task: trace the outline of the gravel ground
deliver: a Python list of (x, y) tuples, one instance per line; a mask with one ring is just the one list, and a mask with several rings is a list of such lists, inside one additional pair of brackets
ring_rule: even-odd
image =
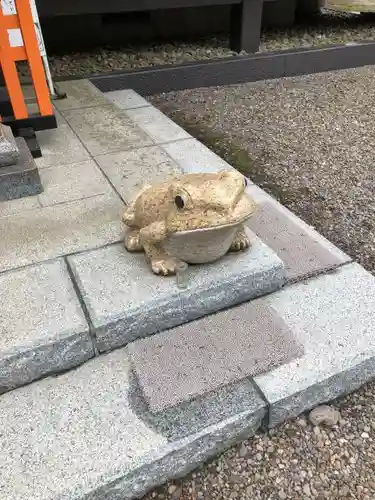
[(170, 483), (146, 495), (143, 500), (199, 500), (309, 500), (340, 499), (373, 500), (375, 496), (375, 384), (371, 384), (335, 405), (342, 415), (338, 425), (331, 428), (321, 426), (313, 427), (304, 416), (294, 421), (289, 422), (267, 434), (259, 433), (236, 448), (230, 450), (214, 461), (197, 470), (193, 474), (181, 481)]
[[(375, 271), (375, 173), (374, 164), (375, 154), (374, 67), (237, 86), (194, 90), (167, 94), (150, 98), (152, 102), (178, 122), (187, 124), (187, 129), (243, 171), (250, 173), (254, 180), (276, 196), (296, 213), (371, 270)], [(229, 500), (283, 500), (338, 499), (375, 500), (375, 386), (374, 382), (333, 405), (342, 414), (339, 424), (329, 428), (323, 426), (313, 427), (305, 416), (289, 422), (266, 434), (261, 433), (200, 468), (184, 480), (168, 484), (148, 494), (143, 500)]]
[(153, 103), (249, 176), (303, 219), (372, 272), (375, 272), (375, 165), (375, 109), (373, 105), (375, 101), (375, 67), (365, 67), (358, 69), (241, 85), (176, 92), (150, 98)]
[[(229, 42), (226, 36), (212, 37), (189, 43), (182, 42), (136, 46), (127, 46), (119, 49), (108, 47), (88, 52), (84, 52), (61, 55), (50, 55), (49, 59), (52, 73), (56, 77), (76, 75), (85, 75), (124, 69), (137, 68), (163, 64), (172, 64), (190, 61), (227, 57), (235, 54), (228, 49)], [(375, 39), (375, 16), (362, 16), (355, 14), (347, 14), (325, 10), (321, 15), (287, 29), (282, 30), (268, 29), (262, 35), (260, 52), (299, 47), (319, 46), (330, 44), (345, 43)]]

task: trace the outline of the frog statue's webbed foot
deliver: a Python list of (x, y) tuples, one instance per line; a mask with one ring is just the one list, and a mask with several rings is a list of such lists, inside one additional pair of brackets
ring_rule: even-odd
[(175, 274), (180, 260), (169, 254), (164, 250), (163, 245), (166, 235), (165, 225), (161, 222), (155, 222), (146, 227), (141, 229), (140, 234), (140, 242), (151, 265), (152, 271), (156, 274), (165, 276)]
[(127, 251), (132, 252), (138, 252), (143, 251), (143, 247), (140, 236), (140, 231), (138, 230), (134, 230), (130, 231), (126, 234), (124, 244)]
[(237, 252), (245, 250), (250, 247), (251, 244), (249, 239), (244, 228), (240, 228), (237, 232), (232, 243), (230, 248), (229, 251), (233, 252)]
[(166, 276), (176, 274), (176, 272), (179, 261), (173, 257), (171, 257), (166, 254), (162, 254), (156, 257), (151, 258), (151, 266), (152, 270), (155, 274), (162, 275)]

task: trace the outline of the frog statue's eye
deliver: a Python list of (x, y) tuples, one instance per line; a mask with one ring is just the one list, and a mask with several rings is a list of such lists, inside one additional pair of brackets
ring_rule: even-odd
[(248, 185), (248, 181), (246, 177), (243, 178), (243, 182), (245, 189)]
[(183, 209), (185, 205), (184, 199), (179, 195), (178, 195), (174, 198), (175, 204), (179, 210)]

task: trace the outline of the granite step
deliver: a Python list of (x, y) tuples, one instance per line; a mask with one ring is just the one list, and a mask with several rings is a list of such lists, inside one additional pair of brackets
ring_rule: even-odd
[(49, 261), (0, 274), (0, 300), (2, 307), (0, 322), (0, 394), (48, 375), (68, 370), (85, 362), (93, 356), (125, 345), (138, 338), (150, 335), (273, 291), (281, 287), (285, 279), (284, 265), (277, 255), (253, 235), (253, 249), (241, 254), (227, 256), (221, 261), (209, 266), (196, 266), (190, 275), (187, 289), (179, 289), (175, 277), (166, 278), (155, 276), (149, 268), (144, 255), (129, 254), (122, 244), (114, 244), (99, 249)]
[(223, 389), (185, 407), (155, 418), (145, 407), (132, 372), (125, 347), (94, 359), (74, 370), (56, 377), (47, 378), (0, 396), (0, 417), (1, 439), (0, 471), (1, 499), (9, 500), (128, 500), (139, 497), (152, 487), (174, 477), (184, 475), (204, 461), (240, 440), (251, 436), (259, 427), (266, 413), (266, 405), (251, 382), (245, 381), (236, 387), (236, 391)]
[[(347, 264), (333, 272), (290, 285), (272, 294), (210, 317), (198, 320), (143, 340), (97, 357), (66, 373), (44, 379), (0, 395), (0, 426), (1, 430), (0, 479), (2, 498), (9, 500), (127, 500), (139, 498), (150, 489), (170, 479), (182, 476), (237, 442), (247, 438), (263, 427), (271, 427), (312, 407), (348, 393), (375, 376), (374, 310), (375, 278), (357, 264)], [(251, 345), (258, 352), (262, 337), (266, 342), (260, 357), (267, 359), (259, 374), (255, 361), (260, 354), (251, 356)], [(278, 342), (269, 345), (273, 335)], [(180, 364), (190, 351), (190, 357)]]

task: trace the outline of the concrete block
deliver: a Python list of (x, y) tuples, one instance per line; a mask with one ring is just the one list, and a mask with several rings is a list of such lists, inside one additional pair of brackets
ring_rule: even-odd
[(89, 80), (83, 79), (78, 80), (62, 81), (58, 83), (59, 91), (67, 93), (67, 98), (54, 101), (54, 106), (60, 111), (72, 109), (79, 109), (89, 107), (106, 105), (108, 102), (104, 94), (97, 89)]
[(0, 275), (0, 301), (1, 305), (0, 326), (0, 393), (28, 383), (45, 375), (69, 369), (85, 361), (94, 355), (89, 329), (64, 262), (59, 260), (6, 273)]
[(183, 140), (166, 144), (162, 146), (170, 156), (180, 167), (184, 173), (188, 173), (217, 172), (221, 170), (231, 170), (232, 168), (227, 162), (218, 156), (200, 142), (192, 138), (191, 139)]
[(20, 157), (20, 153), (11, 129), (8, 125), (0, 124), (0, 168), (6, 166), (13, 165), (17, 163)]
[(113, 91), (105, 93), (105, 97), (115, 104), (118, 107), (125, 110), (129, 109), (142, 108), (140, 107), (152, 106), (149, 102), (137, 93), (132, 89), (123, 89), (125, 90)]
[[(104, 356), (97, 357), (75, 370), (59, 376), (45, 379), (3, 395), (0, 400), (1, 451), (4, 458), (0, 472), (3, 498), (9, 500), (46, 500), (57, 499), (92, 500), (120, 498), (124, 500), (139, 498), (149, 489), (170, 479), (184, 475), (214, 455), (241, 440), (251, 436), (259, 427), (265, 412), (265, 405), (252, 386), (238, 390), (239, 412), (234, 404), (236, 400), (222, 395), (222, 400), (212, 398), (201, 406), (202, 421), (196, 421), (196, 430), (189, 433), (190, 427), (182, 429), (190, 414), (182, 409), (174, 415), (174, 422), (163, 417), (153, 421), (136, 397), (136, 386), (132, 377), (126, 354), (123, 349)], [(206, 423), (216, 413), (221, 414), (220, 403), (225, 407), (231, 405), (231, 412), (210, 425)], [(170, 428), (170, 438), (162, 431)], [(247, 403), (241, 401), (247, 395)]]
[(291, 216), (281, 209), (281, 205), (274, 202), (266, 202), (259, 205), (258, 209), (249, 222), (249, 227), (268, 245), (272, 248), (283, 261), (286, 267), (286, 274), (288, 281), (297, 281), (310, 276), (323, 273), (351, 260), (349, 257), (342, 253), (329, 247), (318, 233), (312, 234), (312, 231), (306, 231), (298, 218)]
[(141, 148), (130, 151), (106, 154), (95, 157), (95, 160), (121, 196), (128, 203), (137, 193), (144, 184), (148, 183), (152, 184), (158, 182), (162, 182), (175, 175), (181, 174), (181, 171), (175, 162), (159, 146)]
[(192, 138), (187, 132), (156, 108), (152, 106), (149, 106), (125, 111), (127, 112), (125, 113), (157, 144)]
[(283, 365), (267, 373), (256, 377), (255, 381), (270, 404), (270, 427), (274, 426), (319, 404), (329, 401), (354, 390), (375, 376), (375, 278), (357, 264), (348, 264), (329, 274), (286, 287), (281, 291), (261, 300), (273, 308), (279, 316), (283, 318), (298, 340), (305, 347), (305, 354), (299, 359)]
[(89, 160), (90, 156), (86, 149), (74, 133), (68, 124), (62, 124), (56, 129), (47, 130), (36, 132), (37, 139), (42, 151), (42, 157), (35, 160), (39, 169), (52, 166), (59, 166)]
[(42, 206), (47, 206), (59, 203), (83, 199), (102, 194), (111, 194), (112, 188), (93, 160), (89, 160), (83, 162), (60, 166), (41, 169), (40, 175), (44, 188), (44, 192), (38, 196), (39, 201)]
[(120, 220), (124, 205), (115, 194), (106, 194), (72, 202), (59, 204), (16, 214), (10, 217), (0, 217), (0, 256), (0, 272), (11, 269), (36, 263), (64, 255), (87, 250), (120, 241), (123, 237), (123, 225)]
[(284, 321), (268, 306), (255, 300), (244, 304), (141, 340), (129, 344), (128, 348), (135, 372), (151, 411), (157, 412), (201, 396), (223, 386), (270, 370), (303, 354), (303, 348), (294, 338)]
[(18, 161), (13, 165), (0, 167), (0, 201), (7, 201), (28, 196), (36, 195), (42, 192), (43, 188), (41, 183), (37, 166), (23, 138), (17, 138), (16, 141), (19, 153)]
[(188, 272), (188, 289), (178, 289), (175, 277), (160, 277), (153, 274), (143, 254), (129, 254), (121, 244), (69, 257), (69, 261), (95, 328), (99, 351), (105, 351), (126, 344), (134, 340), (184, 323), (276, 290), (284, 284), (284, 268), (281, 260), (266, 246), (259, 240), (254, 237), (252, 251), (229, 255), (217, 262), (206, 266), (190, 266)]
[(118, 108), (107, 100), (107, 105), (103, 106), (80, 109), (69, 110), (62, 112), (65, 118), (85, 146), (92, 155), (98, 155), (110, 152), (133, 149), (152, 144), (152, 140), (125, 114), (126, 112)]

